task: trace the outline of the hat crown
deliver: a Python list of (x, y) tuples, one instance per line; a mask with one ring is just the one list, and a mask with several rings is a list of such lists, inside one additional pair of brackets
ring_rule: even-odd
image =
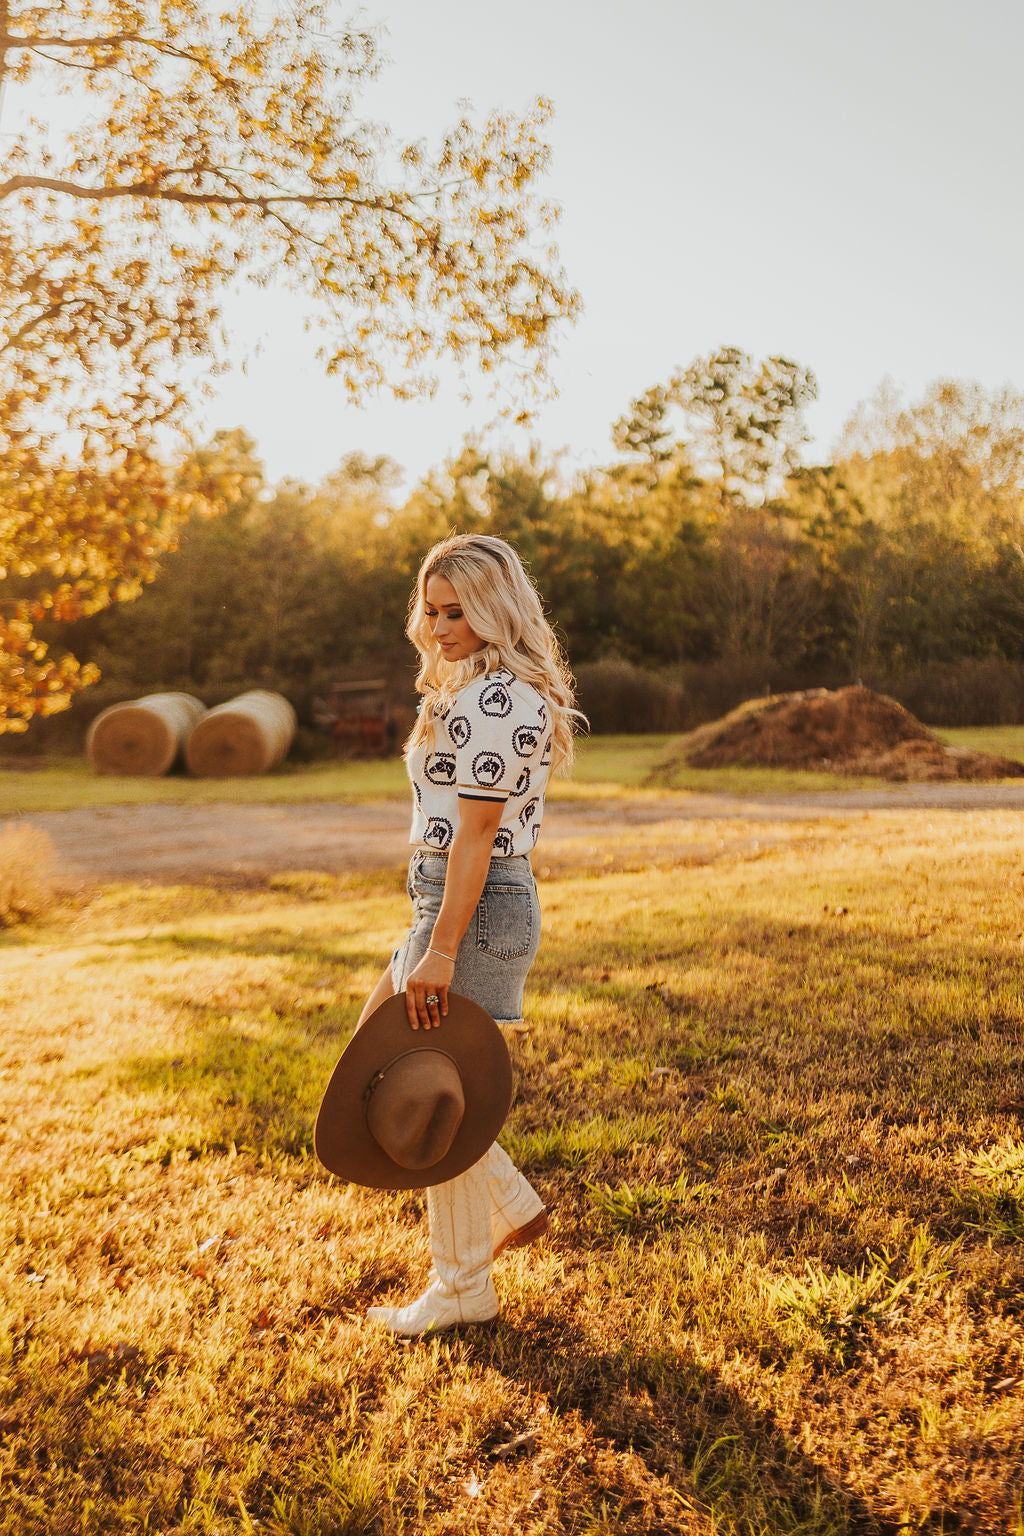
[(357, 1028), (331, 1075), (317, 1116), (315, 1140), (316, 1153), (329, 1171), (344, 1179), (377, 1188), (419, 1189), (451, 1180), (478, 1160), (498, 1135), (512, 1097), (512, 1067), (507, 1046), (498, 1025), (479, 1003), (449, 990), (447, 1015), (429, 1035), (411, 1032), (404, 992), (388, 998)]
[(416, 1171), (432, 1168), (449, 1152), (466, 1112), (462, 1078), (455, 1061), (445, 1052), (424, 1048), (404, 1053), (381, 1068), (369, 1086), (365, 1112), (368, 1130), (382, 1150), (400, 1167)]

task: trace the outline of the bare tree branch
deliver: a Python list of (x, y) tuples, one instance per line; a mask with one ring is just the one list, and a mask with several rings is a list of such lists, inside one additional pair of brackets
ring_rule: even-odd
[[(112, 185), (86, 186), (63, 179), (24, 174), (19, 174), (0, 184), (0, 201), (20, 190), (50, 191), (89, 201), (100, 201), (125, 197), (141, 198), (204, 206), (246, 206), (265, 213), (273, 213), (273, 204), (282, 203), (311, 207), (349, 206), (396, 214), (412, 223), (418, 223), (403, 207), (396, 194), (386, 193), (377, 198), (357, 197), (344, 192), (316, 193), (285, 192), (274, 194), (259, 194), (204, 192), (190, 192), (183, 189), (163, 186), (152, 180)], [(220, 174), (215, 167), (197, 168), (196, 174)]]

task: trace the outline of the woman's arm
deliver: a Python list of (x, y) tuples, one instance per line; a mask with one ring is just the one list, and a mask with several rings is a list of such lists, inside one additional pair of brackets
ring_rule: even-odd
[[(478, 904), (485, 883), (495, 836), (505, 809), (505, 801), (459, 799), (459, 822), (449, 854), (443, 899), (431, 940), (431, 948), (409, 975), (405, 989), (408, 1016), (412, 1029), (436, 1026), (448, 1011), (448, 990), (455, 970), (454, 957)], [(428, 1007), (426, 997), (437, 993), (439, 1003)]]

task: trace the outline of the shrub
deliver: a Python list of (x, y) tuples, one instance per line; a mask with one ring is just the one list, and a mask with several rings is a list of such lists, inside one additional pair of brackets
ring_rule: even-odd
[(55, 853), (51, 840), (45, 833), (29, 825), (13, 824), (0, 829), (0, 929), (41, 916), (53, 906), (55, 894), (51, 879)]
[(582, 664), (576, 669), (578, 706), (588, 718), (591, 732), (599, 734), (670, 732), (685, 728), (685, 694), (682, 684), (636, 666), (620, 658), (612, 657), (600, 661)]
[(924, 666), (871, 681), (870, 686), (895, 698), (920, 720), (935, 726), (964, 726), (1011, 725), (1024, 723), (1024, 664), (990, 656)]
[(805, 669), (785, 668), (778, 664), (751, 658), (721, 658), (714, 660), (690, 663), (685, 669), (686, 720), (683, 729), (691, 729), (703, 723), (723, 718), (743, 702), (772, 693), (783, 693), (816, 686), (832, 686), (815, 672)]

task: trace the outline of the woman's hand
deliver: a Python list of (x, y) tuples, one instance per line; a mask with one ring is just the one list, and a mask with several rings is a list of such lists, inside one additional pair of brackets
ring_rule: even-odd
[(429, 949), (407, 978), (405, 990), (407, 1012), (412, 1029), (436, 1027), (448, 1012), (448, 992), (455, 970), (454, 962)]

